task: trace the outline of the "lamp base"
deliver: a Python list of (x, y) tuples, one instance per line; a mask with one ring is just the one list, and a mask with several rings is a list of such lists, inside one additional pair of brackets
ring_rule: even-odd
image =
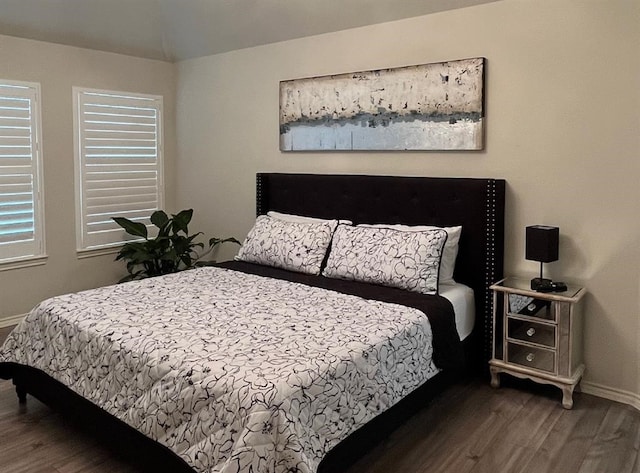
[(555, 290), (554, 285), (551, 279), (543, 278), (538, 277), (531, 280), (531, 289), (540, 292), (551, 292)]

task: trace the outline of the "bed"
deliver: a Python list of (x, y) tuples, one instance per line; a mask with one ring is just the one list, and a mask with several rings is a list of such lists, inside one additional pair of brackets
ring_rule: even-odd
[[(62, 296), (41, 303), (22, 325), (32, 325), (11, 335), (0, 354), (0, 377), (12, 378), (21, 401), (28, 393), (76, 417), (138, 458), (144, 466), (169, 471), (261, 471), (339, 471), (356, 452), (364, 450), (415, 404), (435, 394), (461, 371), (463, 348), (469, 366), (482, 366), (488, 358), (491, 334), (491, 298), (487, 287), (502, 276), (504, 180), (439, 178), (258, 173), (256, 192), (258, 222), (295, 227), (298, 223), (275, 223), (266, 216), (269, 212), (331, 220), (348, 220), (350, 225), (335, 224), (329, 243), (332, 252), (320, 264), (339, 273), (345, 269), (338, 258), (341, 243), (351, 232), (383, 236), (388, 243), (400, 233), (390, 224), (462, 226), (453, 279), (473, 290), (473, 301), (466, 294), (444, 297), (338, 277), (329, 277), (258, 264), (247, 256), (247, 241), (240, 252), (244, 259), (128, 284)], [(455, 323), (454, 306), (470, 301), (476, 321)], [(437, 240), (441, 252), (449, 235), (441, 230), (428, 230), (428, 237)]]

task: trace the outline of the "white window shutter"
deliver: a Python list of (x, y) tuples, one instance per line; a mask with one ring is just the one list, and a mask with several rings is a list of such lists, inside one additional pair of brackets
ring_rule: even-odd
[(118, 245), (131, 238), (111, 218), (124, 217), (150, 225), (149, 218), (152, 212), (163, 207), (162, 138), (162, 97), (118, 92), (74, 88), (76, 144), (76, 167), (78, 242), (78, 251)]
[(0, 262), (4, 262), (44, 256), (44, 225), (42, 207), (42, 181), (41, 176), (39, 84), (33, 83), (0, 81)]

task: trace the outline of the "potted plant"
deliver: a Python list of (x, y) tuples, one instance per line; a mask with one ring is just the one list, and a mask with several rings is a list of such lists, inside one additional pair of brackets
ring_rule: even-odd
[[(226, 242), (241, 244), (236, 238), (210, 238), (206, 251), (204, 243), (194, 241), (202, 232), (189, 235), (188, 225), (193, 217), (193, 209), (187, 209), (169, 217), (163, 210), (154, 211), (150, 218), (151, 223), (158, 228), (157, 236), (149, 237), (147, 226), (139, 222), (135, 222), (123, 217), (116, 217), (112, 219), (129, 234), (140, 239), (125, 243), (118, 253), (116, 260), (126, 260), (128, 274), (118, 282), (123, 282), (171, 273), (193, 268), (198, 261), (219, 245)], [(198, 250), (205, 250), (200, 253)]]

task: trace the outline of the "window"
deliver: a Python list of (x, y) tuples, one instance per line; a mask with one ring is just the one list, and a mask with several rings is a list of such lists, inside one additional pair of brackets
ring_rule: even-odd
[(120, 216), (150, 225), (149, 218), (153, 211), (163, 207), (162, 142), (162, 97), (109, 91), (74, 88), (74, 123), (76, 147), (76, 184), (77, 246), (79, 251), (96, 249), (120, 245), (130, 238), (114, 221), (111, 217)]
[(45, 252), (44, 243), (43, 195), (42, 188), (42, 163), (40, 141), (40, 85), (35, 83), (4, 81), (0, 81), (0, 264), (43, 257)]

